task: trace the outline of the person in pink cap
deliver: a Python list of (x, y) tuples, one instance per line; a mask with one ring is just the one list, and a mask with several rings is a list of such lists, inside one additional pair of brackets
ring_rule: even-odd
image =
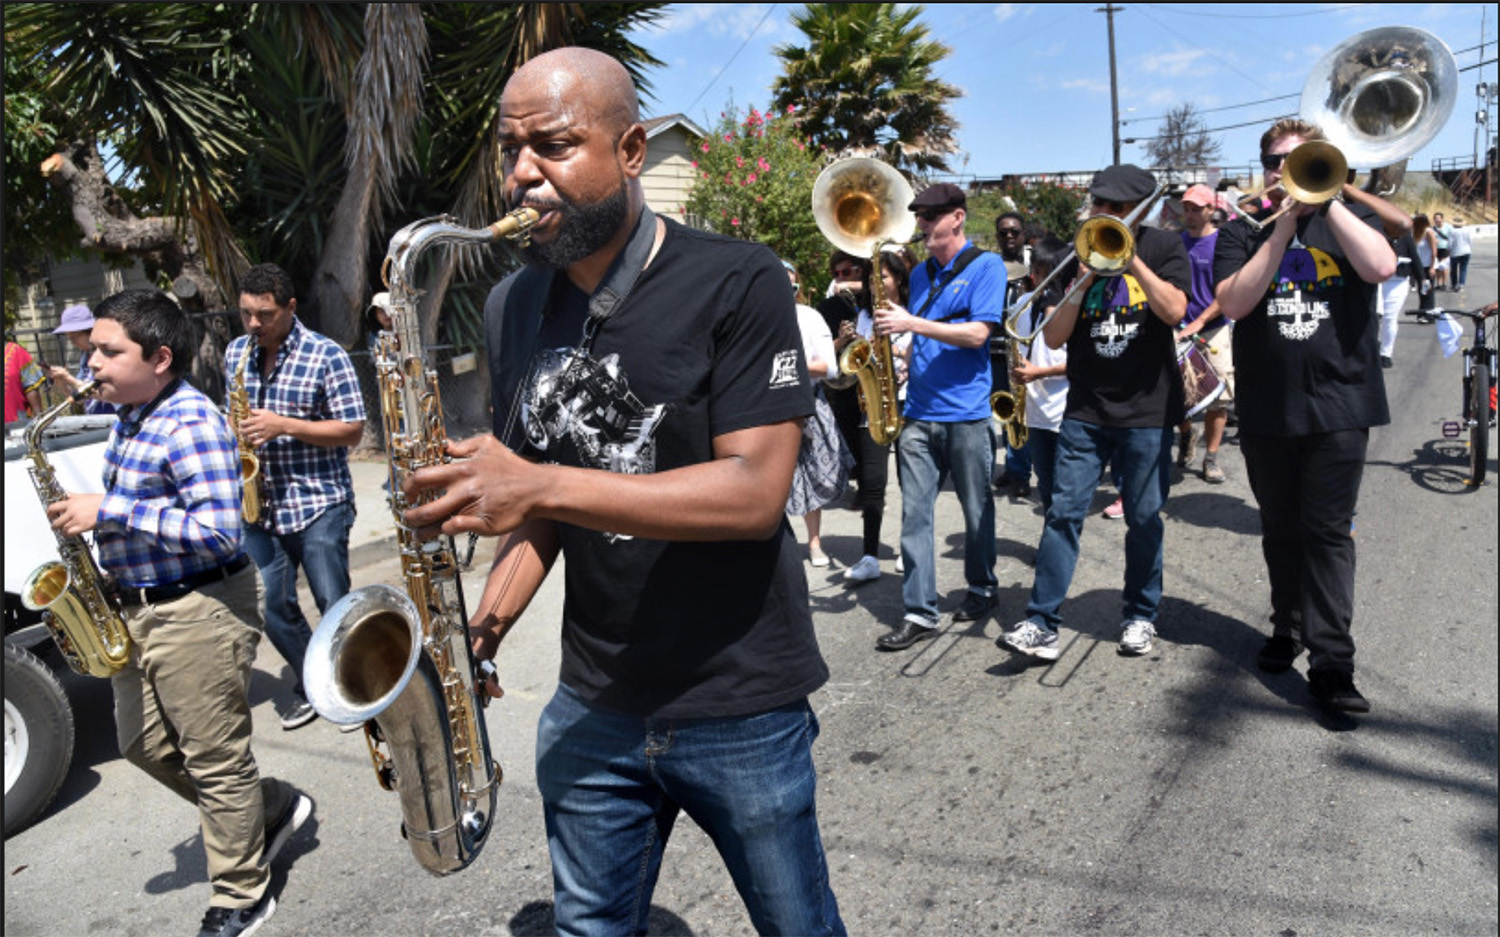
[[(1182, 197), (1184, 225), (1181, 235), (1191, 266), (1192, 277), (1186, 312), (1177, 334), (1179, 341), (1197, 335), (1207, 342), (1213, 365), (1228, 386), (1225, 391), (1204, 413), (1203, 439), (1205, 450), (1201, 473), (1204, 480), (1213, 484), (1225, 482), (1225, 476), (1218, 459), (1233, 395), (1233, 365), (1229, 330), (1214, 295), (1213, 263), (1218, 231), (1211, 218), (1218, 202), (1214, 193), (1207, 185), (1195, 184)], [(1192, 420), (1185, 420), (1180, 427), (1178, 465), (1187, 470), (1196, 455), (1196, 437)]]
[[(48, 377), (69, 395), (93, 379), (92, 371), (89, 365), (91, 333), (95, 320), (88, 306), (82, 303), (67, 306), (62, 312), (60, 323), (52, 333), (65, 336), (73, 348), (80, 352), (80, 363), (76, 373), (71, 373), (64, 367), (55, 365), (48, 368)], [(115, 406), (94, 396), (85, 404), (84, 414), (111, 414), (115, 412)]]

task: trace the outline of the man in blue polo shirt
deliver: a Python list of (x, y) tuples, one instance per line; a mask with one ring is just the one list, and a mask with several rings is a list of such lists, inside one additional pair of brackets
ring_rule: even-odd
[(934, 516), (936, 498), (946, 478), (951, 477), (965, 521), (964, 563), (968, 592), (952, 619), (962, 622), (983, 619), (997, 604), (995, 509), (990, 484), (995, 456), (989, 401), (991, 381), (988, 345), (992, 333), (1002, 322), (1007, 273), (1001, 259), (972, 245), (964, 233), (967, 201), (961, 188), (944, 182), (921, 191), (910, 204), (930, 258), (913, 270), (910, 282), (912, 312), (888, 305), (875, 311), (875, 328), (882, 334), (912, 333), (904, 428), (897, 442), (902, 491), (903, 621), (899, 629), (877, 640), (878, 650), (897, 651), (934, 636), (938, 622)]

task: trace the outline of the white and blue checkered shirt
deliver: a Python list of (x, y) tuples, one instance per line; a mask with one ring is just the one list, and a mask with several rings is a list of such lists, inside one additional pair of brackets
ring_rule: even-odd
[(179, 379), (149, 406), (123, 408), (106, 447), (104, 477), (106, 494), (100, 506), (95, 534), (101, 565), (128, 588), (162, 586), (220, 566), (240, 556), (242, 487), (236, 443), (223, 415), (204, 394)]
[[(251, 407), (302, 420), (365, 421), (366, 412), (357, 377), (348, 354), (335, 342), (306, 328), (294, 317), (292, 329), (280, 347), (270, 376), (262, 378), (262, 349), (251, 345), (250, 335), (232, 340), (226, 352), (226, 376), (232, 387), (241, 357), (252, 347), (254, 356), (246, 370), (246, 388)], [(320, 447), (285, 435), (257, 448), (264, 484), (265, 506), (261, 523), (277, 534), (303, 530), (330, 507), (355, 500), (346, 447)]]

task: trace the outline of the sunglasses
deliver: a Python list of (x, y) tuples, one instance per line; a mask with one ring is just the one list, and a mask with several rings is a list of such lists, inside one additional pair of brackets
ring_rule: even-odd
[(1127, 204), (1095, 197), (1091, 199), (1093, 207), (1098, 208), (1103, 208), (1107, 211), (1113, 214), (1125, 214), (1128, 206)]
[(998, 230), (999, 236), (1004, 237), (1017, 237), (1021, 235), (1022, 231), (1021, 227), (1003, 227)]
[(936, 220), (949, 213), (952, 209), (938, 208), (925, 208), (914, 212), (917, 218), (924, 221), (931, 222)]
[(1280, 169), (1286, 157), (1286, 154), (1262, 154), (1260, 160), (1262, 167), (1267, 171), (1275, 171)]

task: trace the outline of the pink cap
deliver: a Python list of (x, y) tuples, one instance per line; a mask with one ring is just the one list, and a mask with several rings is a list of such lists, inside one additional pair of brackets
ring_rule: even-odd
[(1182, 202), (1192, 202), (1198, 205), (1211, 208), (1217, 204), (1214, 192), (1207, 186), (1203, 184), (1195, 184), (1188, 189), (1182, 197)]

